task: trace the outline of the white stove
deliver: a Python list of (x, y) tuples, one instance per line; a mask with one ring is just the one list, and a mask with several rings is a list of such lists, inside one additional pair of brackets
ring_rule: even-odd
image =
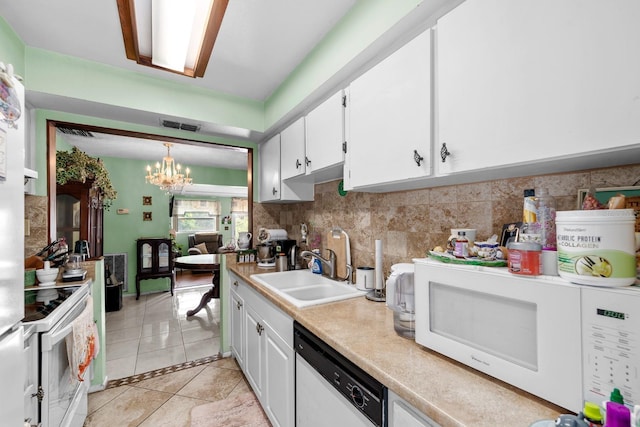
[(46, 289), (48, 293), (54, 288), (59, 295), (49, 300), (47, 304), (26, 304), (23, 323), (28, 334), (25, 335), (25, 358), (31, 361), (25, 388), (25, 405), (30, 415), (30, 425), (82, 427), (87, 414), (87, 396), (91, 375), (87, 374), (83, 382), (72, 376), (67, 353), (66, 337), (73, 333), (73, 321), (81, 314), (85, 307), (90, 294), (91, 279), (82, 282), (60, 283)]

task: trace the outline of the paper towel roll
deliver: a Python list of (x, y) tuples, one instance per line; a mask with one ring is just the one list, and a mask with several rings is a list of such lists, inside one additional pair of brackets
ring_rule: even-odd
[(382, 240), (375, 240), (375, 290), (382, 290), (384, 286), (383, 273), (383, 263)]
[(288, 239), (288, 234), (286, 230), (284, 229), (267, 229), (267, 231), (269, 235), (269, 239), (270, 241), (279, 240), (284, 240)]

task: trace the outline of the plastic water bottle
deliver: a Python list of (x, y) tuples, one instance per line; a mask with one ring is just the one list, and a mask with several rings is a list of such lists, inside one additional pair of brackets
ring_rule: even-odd
[(549, 195), (546, 188), (541, 188), (537, 191), (537, 195), (528, 195), (525, 192), (523, 215), (523, 224), (519, 239), (519, 241), (524, 241), (533, 242), (541, 244), (543, 251), (555, 251), (557, 247), (555, 218), (556, 216), (556, 202), (554, 198)]

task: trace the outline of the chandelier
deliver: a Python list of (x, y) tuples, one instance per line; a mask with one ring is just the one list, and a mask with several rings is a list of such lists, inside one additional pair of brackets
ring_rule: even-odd
[(186, 175), (181, 172), (182, 168), (180, 164), (176, 164), (174, 160), (170, 155), (170, 149), (173, 144), (169, 143), (162, 144), (167, 147), (167, 156), (163, 158), (162, 163), (157, 162), (153, 173), (150, 165), (147, 165), (147, 174), (145, 178), (147, 183), (150, 183), (159, 186), (161, 190), (168, 192), (180, 189), (186, 185), (190, 185), (193, 179), (189, 177), (190, 169), (186, 168)]

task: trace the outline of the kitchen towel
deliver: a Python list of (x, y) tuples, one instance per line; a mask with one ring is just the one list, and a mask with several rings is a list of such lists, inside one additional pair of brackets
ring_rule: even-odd
[(86, 301), (86, 305), (81, 313), (72, 323), (72, 333), (67, 335), (65, 339), (70, 369), (72, 380), (84, 381), (84, 375), (91, 362), (97, 355), (99, 351), (99, 337), (97, 327), (93, 319), (93, 301), (90, 295)]

